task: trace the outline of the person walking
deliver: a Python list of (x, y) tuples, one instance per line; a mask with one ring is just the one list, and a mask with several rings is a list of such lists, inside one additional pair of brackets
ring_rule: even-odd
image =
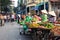
[(18, 19), (18, 23), (19, 23), (21, 18), (20, 14), (18, 14), (18, 18), (16, 19)]
[(4, 16), (4, 22), (8, 21), (7, 20), (7, 16), (5, 14)]
[(8, 23), (10, 20), (10, 15), (7, 15)]
[(11, 22), (14, 22), (14, 19), (15, 17), (13, 13), (11, 16)]
[(1, 14), (0, 14), (1, 26), (5, 25), (4, 24), (4, 16)]
[(2, 25), (1, 14), (0, 15), (0, 27)]

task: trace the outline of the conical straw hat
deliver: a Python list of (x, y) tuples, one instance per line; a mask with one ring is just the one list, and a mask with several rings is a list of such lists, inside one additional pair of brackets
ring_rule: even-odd
[(41, 10), (42, 13), (48, 14), (49, 13), (45, 10)]
[(57, 16), (56, 15), (54, 11), (50, 11), (49, 14), (53, 16)]

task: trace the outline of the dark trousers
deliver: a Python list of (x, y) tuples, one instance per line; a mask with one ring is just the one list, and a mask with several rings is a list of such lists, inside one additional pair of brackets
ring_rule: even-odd
[(2, 20), (0, 20), (0, 26), (2, 26)]
[(19, 24), (19, 20), (18, 18), (18, 22)]
[(14, 19), (11, 19), (11, 22), (14, 22)]
[(4, 19), (4, 23), (5, 22), (8, 20)]

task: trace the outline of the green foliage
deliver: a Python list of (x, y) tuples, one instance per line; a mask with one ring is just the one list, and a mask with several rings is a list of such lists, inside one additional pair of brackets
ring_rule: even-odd
[(1, 11), (5, 11), (5, 9), (3, 9), (7, 6), (11, 4), (10, 0), (0, 0)]
[(11, 3), (10, 0), (0, 0), (1, 6), (6, 6), (10, 4)]

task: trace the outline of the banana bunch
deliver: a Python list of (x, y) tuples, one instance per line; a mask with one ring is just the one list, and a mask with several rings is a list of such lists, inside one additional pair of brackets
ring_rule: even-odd
[(30, 23), (29, 27), (32, 28), (38, 28), (40, 25), (36, 23)]

